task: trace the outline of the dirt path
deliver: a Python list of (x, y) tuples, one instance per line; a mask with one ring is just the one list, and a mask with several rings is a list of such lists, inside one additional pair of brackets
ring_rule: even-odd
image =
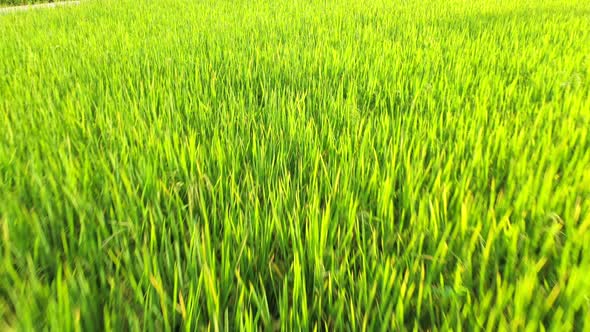
[(30, 5), (17, 6), (0, 8), (0, 14), (4, 14), (7, 13), (24, 11), (36, 9), (49, 8), (53, 8), (63, 6), (73, 5), (77, 5), (81, 2), (79, 1), (65, 1), (61, 2), (58, 2), (42, 4)]

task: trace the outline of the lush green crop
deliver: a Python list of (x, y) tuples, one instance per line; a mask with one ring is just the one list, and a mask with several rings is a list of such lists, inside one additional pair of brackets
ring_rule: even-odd
[(39, 330), (194, 330), (208, 327), (214, 330), (402, 329), (533, 330), (543, 327), (558, 331), (590, 329), (590, 4), (587, 0), (523, 1), (255, 0), (251, 1), (108, 0), (57, 9), (0, 15), (0, 329)]

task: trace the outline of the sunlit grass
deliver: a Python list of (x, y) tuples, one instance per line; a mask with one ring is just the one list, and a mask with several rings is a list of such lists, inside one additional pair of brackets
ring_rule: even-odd
[(277, 1), (104, 0), (56, 10), (1, 15), (0, 19), (0, 329), (72, 331), (113, 330), (302, 330), (501, 329), (513, 331), (544, 328), (559, 331), (590, 329), (590, 83), (590, 5), (585, 1), (351, 1)]

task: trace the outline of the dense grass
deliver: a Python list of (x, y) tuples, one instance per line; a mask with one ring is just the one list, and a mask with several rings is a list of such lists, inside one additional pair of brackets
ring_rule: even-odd
[(331, 1), (278, 1), (107, 0), (70, 8), (0, 15), (0, 330), (171, 330), (338, 329), (398, 330), (402, 329), (533, 330), (543, 327), (557, 331), (590, 329), (590, 82), (590, 4), (586, 1)]

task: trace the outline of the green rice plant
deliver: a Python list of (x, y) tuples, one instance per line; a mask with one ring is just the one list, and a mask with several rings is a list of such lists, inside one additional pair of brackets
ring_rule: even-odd
[(525, 330), (580, 331), (590, 329), (590, 83), (590, 4), (581, 0), (505, 1), (303, 1), (105, 0), (52, 10), (6, 13), (0, 17), (0, 330), (112, 331), (341, 330)]

